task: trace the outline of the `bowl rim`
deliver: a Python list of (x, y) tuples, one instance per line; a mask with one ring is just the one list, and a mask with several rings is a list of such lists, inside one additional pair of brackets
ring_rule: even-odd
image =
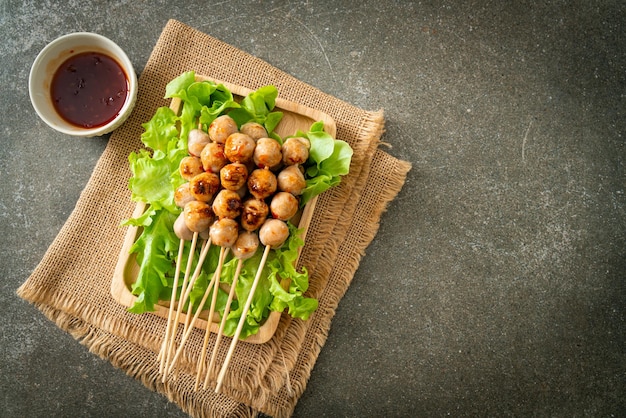
[[(43, 47), (36, 57), (30, 69), (28, 81), (29, 96), (31, 104), (39, 117), (50, 127), (59, 132), (73, 136), (90, 137), (103, 135), (110, 132), (126, 120), (134, 106), (138, 89), (137, 76), (131, 61), (123, 49), (113, 41), (107, 37), (94, 32), (79, 31), (66, 34), (56, 38)], [(34, 84), (39, 81), (36, 77), (40, 71), (45, 71), (47, 62), (56, 58), (57, 54), (50, 57), (50, 53), (64, 43), (83, 38), (88, 40), (92, 39), (100, 42), (104, 45), (93, 48), (110, 55), (122, 66), (128, 79), (129, 89), (127, 99), (116, 117), (105, 125), (89, 129), (73, 126), (68, 123), (60, 124), (48, 118), (42, 108), (41, 99), (34, 96), (41, 87)], [(85, 48), (81, 48), (81, 52), (89, 51), (88, 43)], [(68, 50), (78, 45), (68, 45)]]

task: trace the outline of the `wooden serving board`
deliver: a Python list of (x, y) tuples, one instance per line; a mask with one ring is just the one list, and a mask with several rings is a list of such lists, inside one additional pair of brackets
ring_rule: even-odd
[[(111, 295), (120, 304), (130, 308), (134, 303), (137, 297), (131, 293), (131, 287), (136, 280), (139, 269), (135, 255), (128, 252), (141, 232), (141, 228), (132, 226), (127, 231), (111, 284)], [(336, 126), (334, 120), (325, 113), (277, 97), (274, 111), (283, 111), (283, 117), (275, 130), (281, 137), (293, 135), (299, 130), (306, 132), (312, 124), (318, 121), (323, 121), (325, 132), (336, 138)], [(283, 312), (271, 312), (257, 333), (241, 340), (250, 343), (259, 344), (267, 342), (274, 335)], [(304, 241), (313, 213), (317, 198), (313, 198), (290, 222), (298, 224), (298, 228), (303, 230), (301, 237)], [(209, 322), (206, 311), (201, 313), (194, 326), (205, 330), (209, 325), (211, 332), (217, 333), (219, 329), (219, 317), (217, 312)], [(240, 100), (254, 90), (196, 75), (198, 81), (208, 80), (223, 84)], [(160, 301), (155, 307), (155, 311), (150, 313), (164, 318), (168, 318), (169, 301)], [(146, 203), (140, 202), (135, 207), (132, 217), (138, 217), (146, 210)], [(170, 106), (175, 112), (179, 112), (181, 105), (180, 99), (173, 99)], [(185, 323), (186, 315), (181, 313), (180, 322)], [(283, 286), (288, 286), (288, 280), (283, 282)]]

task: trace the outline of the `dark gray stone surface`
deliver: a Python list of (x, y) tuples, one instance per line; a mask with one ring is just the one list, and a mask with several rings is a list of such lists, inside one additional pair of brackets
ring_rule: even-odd
[(0, 156), (0, 233), (4, 238), (0, 298), (3, 320), (0, 348), (0, 416), (185, 416), (177, 407), (92, 354), (15, 295), (65, 222), (108, 139), (75, 139), (54, 132), (37, 118), (28, 100), (27, 80), (31, 62), (46, 43), (70, 31), (95, 31), (111, 38), (125, 49), (140, 74), (166, 21), (173, 17), (259, 57), (315, 87), (364, 109), (386, 111), (388, 153), (414, 164), (403, 190), (384, 214), (379, 231), (338, 310), (330, 334), (295, 413), (295, 417), (492, 415), (619, 416), (625, 413), (626, 202), (625, 185), (626, 5), (618, 1), (470, 2), (299, 1), (249, 2), (84, 1), (54, 2), (6, 0), (0, 3), (0, 89), (3, 99)]

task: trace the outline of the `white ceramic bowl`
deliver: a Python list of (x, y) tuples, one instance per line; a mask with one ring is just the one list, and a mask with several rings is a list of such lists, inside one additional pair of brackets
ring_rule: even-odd
[[(131, 62), (126, 54), (117, 44), (105, 37), (94, 33), (78, 32), (61, 36), (47, 45), (37, 56), (31, 68), (29, 79), (29, 93), (32, 105), (39, 116), (44, 122), (57, 131), (73, 136), (90, 137), (103, 135), (112, 131), (121, 125), (131, 113), (136, 101), (138, 87), (137, 78)], [(83, 52), (96, 52), (105, 54), (115, 59), (123, 69), (128, 79), (128, 95), (123, 106), (117, 116), (105, 125), (93, 128), (85, 128), (77, 126), (66, 121), (58, 114), (53, 105), (50, 90), (52, 78), (55, 72), (63, 62), (72, 56)]]

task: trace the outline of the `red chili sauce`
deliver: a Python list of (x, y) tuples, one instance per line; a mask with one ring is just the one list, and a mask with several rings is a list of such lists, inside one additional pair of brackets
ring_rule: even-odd
[(69, 123), (81, 127), (90, 129), (105, 125), (114, 119), (119, 113), (127, 99), (128, 91), (128, 79), (123, 69), (114, 59), (104, 54), (95, 52), (87, 52), (77, 54), (67, 59), (55, 72), (51, 84), (51, 95), (54, 107), (60, 116)]

